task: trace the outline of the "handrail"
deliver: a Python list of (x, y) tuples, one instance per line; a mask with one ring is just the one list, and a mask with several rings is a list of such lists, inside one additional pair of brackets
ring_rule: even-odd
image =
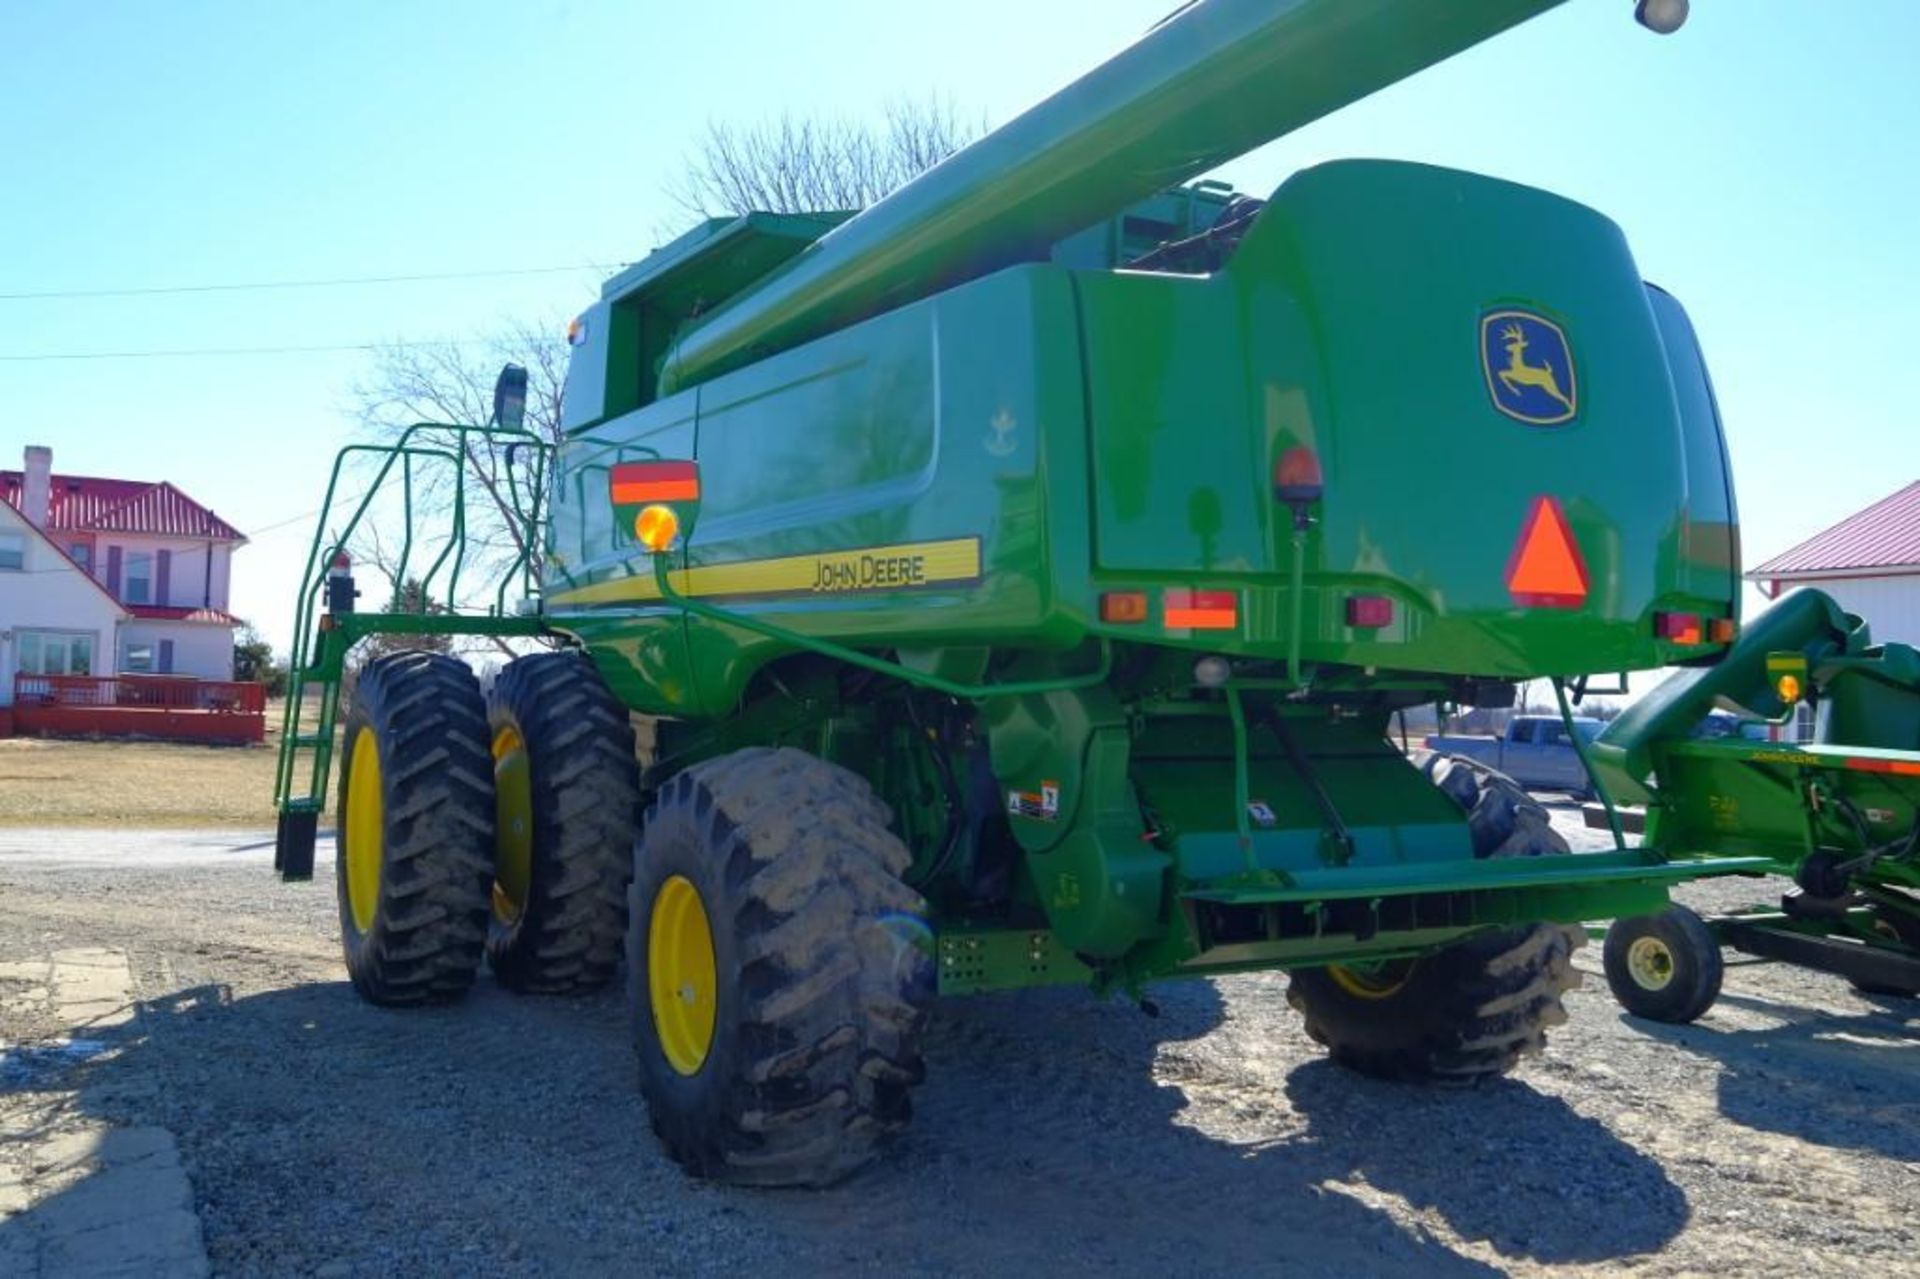
[[(291, 797), (297, 751), (304, 745), (298, 733), (302, 697), (320, 640), (318, 620), (332, 560), (348, 546), (399, 466), (404, 530), (398, 557), (387, 577), (391, 600), (400, 600), (415, 549), (416, 487), (442, 466), (451, 467), (453, 487), (446, 540), (418, 583), (420, 599), (407, 602), (422, 615), (442, 611), (432, 603), (442, 569), (446, 570), (445, 613), (458, 611), (460, 578), (467, 567), (467, 507), (468, 465), (475, 442), (506, 443), (507, 496), (503, 509), (517, 551), (502, 569), (487, 612), (491, 618), (505, 615), (507, 591), (517, 580), (524, 595), (537, 592), (543, 491), (552, 444), (525, 427), (419, 422), (407, 426), (388, 444), (349, 444), (336, 452), (298, 589), (289, 664), (292, 681), (282, 718), (282, 747), (275, 780), (275, 802), (283, 806)], [(351, 458), (369, 452), (383, 459), (343, 525), (328, 529), (339, 498), (344, 471)], [(527, 448), (531, 473), (524, 498), (514, 468), (518, 449)], [(318, 737), (330, 737), (335, 711), (330, 704), (321, 707)], [(325, 784), (326, 748), (321, 745), (314, 760), (315, 790)], [(337, 666), (337, 652), (325, 664)]]

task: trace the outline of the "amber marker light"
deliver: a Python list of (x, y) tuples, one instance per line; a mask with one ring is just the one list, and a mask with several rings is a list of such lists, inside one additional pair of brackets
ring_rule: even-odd
[(1145, 622), (1149, 614), (1149, 598), (1145, 591), (1104, 592), (1100, 597), (1099, 612), (1101, 621), (1110, 624), (1131, 624)]
[(634, 530), (637, 540), (650, 551), (657, 554), (669, 550), (679, 536), (679, 517), (672, 507), (658, 504), (645, 506), (635, 518)]
[(1782, 674), (1776, 681), (1776, 692), (1783, 703), (1790, 705), (1798, 703), (1802, 690), (1799, 679), (1791, 674)]

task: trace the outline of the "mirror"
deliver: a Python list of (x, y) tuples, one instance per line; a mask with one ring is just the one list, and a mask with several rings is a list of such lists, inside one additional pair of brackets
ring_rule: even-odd
[(521, 430), (524, 424), (528, 378), (527, 369), (509, 362), (501, 370), (494, 389), (492, 425)]

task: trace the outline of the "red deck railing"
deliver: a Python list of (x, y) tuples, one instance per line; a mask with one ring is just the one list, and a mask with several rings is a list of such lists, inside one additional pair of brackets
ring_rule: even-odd
[(122, 675), (112, 676), (77, 676), (20, 674), (14, 677), (14, 702), (16, 706), (95, 708), (121, 707), (263, 714), (265, 707), (265, 689), (260, 683), (205, 680), (175, 676)]
[(171, 740), (258, 744), (264, 739), (265, 686), (249, 682), (203, 680), (174, 676), (60, 676), (15, 674), (11, 731), (31, 734), (153, 738)]

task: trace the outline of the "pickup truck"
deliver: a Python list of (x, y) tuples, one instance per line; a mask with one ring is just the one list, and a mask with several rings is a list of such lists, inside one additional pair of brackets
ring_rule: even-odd
[[(1580, 799), (1590, 794), (1590, 782), (1561, 720), (1557, 716), (1523, 715), (1512, 718), (1503, 737), (1441, 735), (1425, 739), (1430, 750), (1469, 757), (1501, 771), (1528, 789), (1564, 792)], [(1575, 717), (1572, 724), (1583, 743), (1592, 741), (1604, 726), (1598, 719)]]

